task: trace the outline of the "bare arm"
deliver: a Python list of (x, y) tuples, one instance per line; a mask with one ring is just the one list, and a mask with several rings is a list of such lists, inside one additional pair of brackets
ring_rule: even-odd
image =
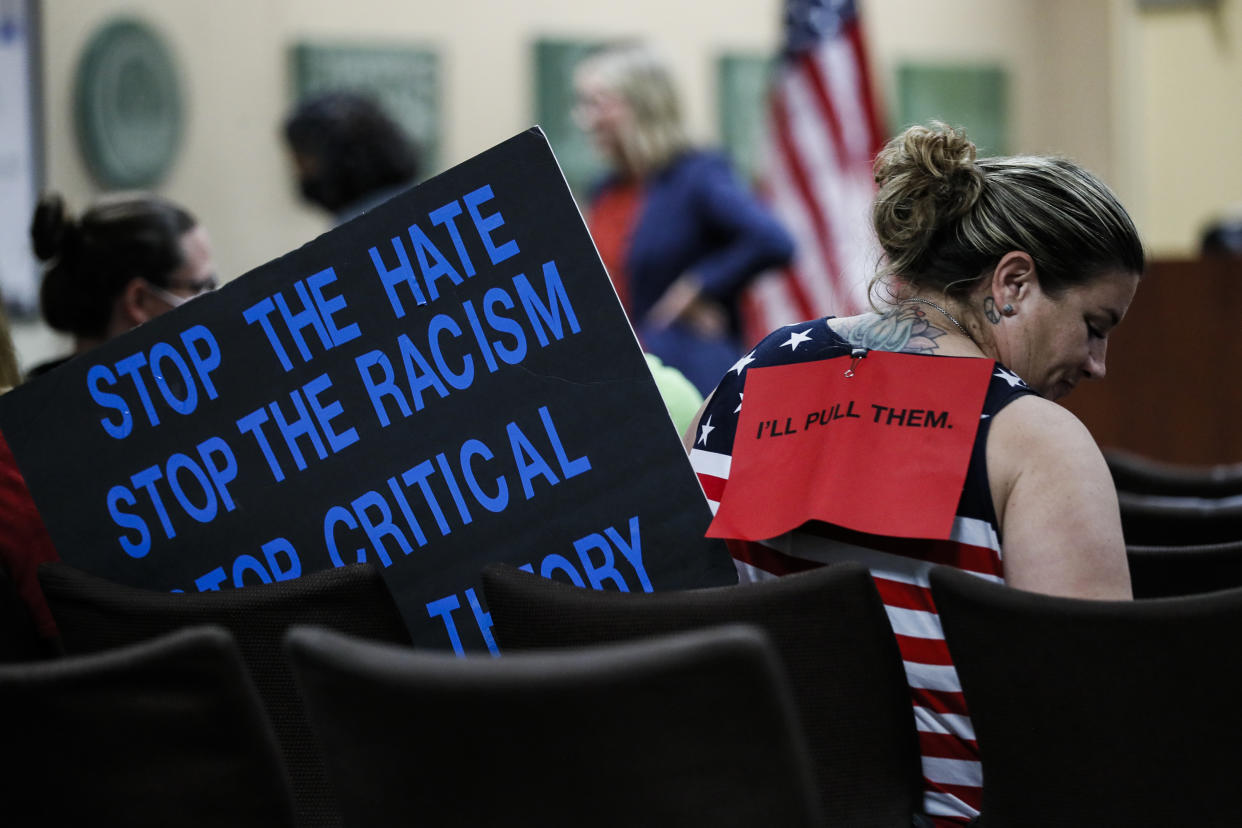
[(1090, 433), (1074, 415), (1048, 400), (1026, 396), (1012, 403), (995, 416), (988, 438), (987, 459), (992, 494), (1003, 537), (1003, 555), (1006, 583), (1021, 589), (1062, 596), (1101, 599), (1128, 599), (1132, 595), (1115, 488), (1104, 460)]

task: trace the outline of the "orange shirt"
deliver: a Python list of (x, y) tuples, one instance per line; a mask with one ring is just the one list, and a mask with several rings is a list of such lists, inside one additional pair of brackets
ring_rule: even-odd
[(631, 182), (608, 187), (592, 202), (588, 212), (587, 221), (591, 234), (618, 296), (628, 317), (631, 313), (629, 293), (629, 276), (625, 264), (635, 226), (639, 215), (642, 199), (641, 185)]

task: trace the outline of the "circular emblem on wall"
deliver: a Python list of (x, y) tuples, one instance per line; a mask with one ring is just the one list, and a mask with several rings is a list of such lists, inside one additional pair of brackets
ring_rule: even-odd
[(179, 148), (183, 125), (183, 108), (176, 68), (169, 51), (153, 28), (135, 19), (117, 19), (103, 26), (89, 41), (76, 73), (76, 119), (80, 148), (90, 170), (105, 188), (147, 188), (159, 182), (167, 173)]

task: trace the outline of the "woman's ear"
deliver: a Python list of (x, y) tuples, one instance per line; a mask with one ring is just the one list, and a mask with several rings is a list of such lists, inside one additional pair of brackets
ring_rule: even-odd
[(127, 282), (117, 300), (116, 314), (125, 329), (133, 328), (160, 314), (155, 304), (159, 300), (147, 288), (147, 284), (145, 280), (139, 277), (134, 277)]
[(1012, 315), (1020, 308), (1021, 302), (1030, 296), (1032, 291), (1037, 291), (1039, 287), (1035, 264), (1032, 257), (1024, 251), (1011, 251), (1003, 256), (997, 264), (993, 274), (990, 293), (998, 309), (1004, 309), (1008, 306), (1009, 310), (1003, 311), (1004, 315)]

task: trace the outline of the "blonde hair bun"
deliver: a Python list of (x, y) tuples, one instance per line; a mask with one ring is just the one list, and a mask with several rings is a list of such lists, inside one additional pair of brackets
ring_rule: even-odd
[(877, 189), (873, 218), (878, 239), (896, 273), (919, 269), (917, 264), (932, 238), (942, 227), (968, 213), (979, 199), (985, 184), (984, 174), (976, 162), (977, 150), (964, 131), (933, 121), (929, 126), (913, 126), (889, 142), (876, 158), (873, 168)]

